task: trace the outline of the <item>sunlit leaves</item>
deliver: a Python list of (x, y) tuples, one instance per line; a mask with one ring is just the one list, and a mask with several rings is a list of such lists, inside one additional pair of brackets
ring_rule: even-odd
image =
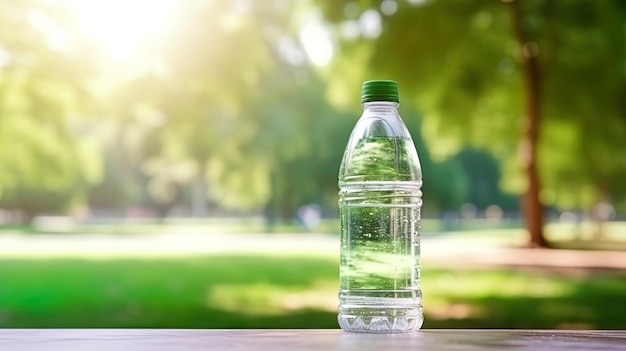
[(3, 151), (0, 157), (0, 207), (18, 208), (32, 214), (43, 212), (58, 212), (67, 210), (83, 201), (87, 186), (98, 178), (98, 163), (92, 148), (78, 142), (60, 133), (53, 127), (43, 127), (31, 117), (26, 115), (5, 116), (0, 127), (0, 147)]
[(0, 41), (8, 59), (0, 71), (0, 169), (0, 207), (21, 210), (29, 216), (41, 213), (59, 213), (69, 210), (83, 202), (88, 186), (99, 179), (100, 167), (94, 146), (80, 137), (74, 127), (74, 119), (82, 102), (81, 75), (89, 64), (80, 62), (73, 65), (69, 54), (54, 51), (45, 35), (30, 25), (29, 18), (32, 3), (7, 2), (0, 5), (0, 17), (9, 29), (0, 34)]
[[(506, 5), (497, 1), (426, 1), (417, 3), (397, 1), (396, 11), (391, 15), (382, 17), (383, 32), (375, 39), (356, 36), (341, 40), (335, 67), (335, 74), (346, 72), (337, 84), (330, 76), (331, 86), (341, 84), (356, 86), (363, 80), (377, 78), (395, 79), (399, 82), (404, 101), (418, 106), (424, 115), (422, 132), (435, 157), (447, 157), (461, 150), (468, 143), (489, 150), (501, 160), (504, 171), (503, 188), (520, 193), (526, 187), (518, 162), (518, 143), (523, 127), (520, 123), (523, 111), (523, 85), (518, 59), (519, 49), (512, 32), (509, 10)], [(539, 154), (540, 171), (545, 189), (543, 198), (546, 204), (570, 208), (588, 208), (602, 197), (620, 201), (626, 196), (619, 180), (626, 172), (626, 161), (616, 150), (617, 145), (623, 145), (626, 132), (625, 83), (626, 42), (623, 26), (626, 15), (625, 7), (618, 2), (563, 1), (523, 1), (523, 25), (531, 41), (523, 47), (530, 54), (537, 55), (541, 66), (541, 108), (544, 118), (541, 127)], [(340, 28), (368, 10), (379, 10), (377, 1), (341, 1), (330, 4), (320, 2), (327, 19)], [(357, 67), (350, 67), (350, 62), (358, 62)]]

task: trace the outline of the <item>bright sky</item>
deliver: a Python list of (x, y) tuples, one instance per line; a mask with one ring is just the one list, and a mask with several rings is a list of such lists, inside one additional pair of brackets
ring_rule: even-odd
[[(65, 7), (70, 10), (77, 20), (80, 32), (97, 43), (110, 58), (116, 61), (126, 61), (136, 57), (146, 45), (157, 41), (170, 29), (177, 6), (184, 5), (184, 1), (178, 0), (61, 0)], [(329, 63), (333, 56), (334, 48), (332, 34), (322, 19), (321, 13), (313, 11), (301, 22), (301, 28), (298, 38), (307, 58), (313, 65), (323, 66)], [(62, 49), (68, 42), (68, 37), (62, 30), (43, 15), (35, 9), (29, 18), (32, 23), (48, 36), (51, 46), (57, 49)], [(380, 31), (379, 18), (375, 10), (370, 13), (366, 12), (359, 22), (360, 32), (367, 37), (375, 37)]]
[(142, 46), (154, 40), (168, 30), (175, 8), (178, 4), (179, 0), (65, 0), (69, 9), (76, 13), (82, 32), (100, 44), (112, 58), (121, 60), (129, 58), (137, 54)]

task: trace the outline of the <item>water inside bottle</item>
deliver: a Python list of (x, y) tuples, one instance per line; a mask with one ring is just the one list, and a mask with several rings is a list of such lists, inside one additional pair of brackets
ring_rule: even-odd
[(345, 201), (341, 219), (342, 229), (340, 269), (340, 323), (351, 324), (343, 329), (355, 331), (409, 331), (419, 328), (416, 324), (421, 324), (421, 299), (419, 271), (419, 229), (420, 211), (419, 188), (396, 182), (376, 182), (376, 184), (358, 185), (354, 188), (348, 185), (345, 190), (350, 194)]

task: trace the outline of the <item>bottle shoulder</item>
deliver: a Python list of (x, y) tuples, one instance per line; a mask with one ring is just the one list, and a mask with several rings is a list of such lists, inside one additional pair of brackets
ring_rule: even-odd
[(355, 133), (360, 134), (366, 134), (370, 136), (381, 136), (392, 137), (411, 138), (410, 134), (398, 112), (394, 109), (365, 109), (356, 124), (354, 130)]
[(422, 174), (418, 155), (413, 144), (412, 139), (403, 137), (369, 136), (365, 135), (351, 139), (345, 152), (340, 168), (339, 179), (345, 182), (358, 182), (362, 181), (369, 182), (386, 182), (390, 181), (421, 182)]
[(418, 155), (409, 132), (397, 111), (398, 104), (386, 102), (372, 102), (364, 104), (364, 110), (352, 131), (340, 167), (339, 180), (345, 182), (359, 182), (398, 181), (421, 182), (422, 173)]

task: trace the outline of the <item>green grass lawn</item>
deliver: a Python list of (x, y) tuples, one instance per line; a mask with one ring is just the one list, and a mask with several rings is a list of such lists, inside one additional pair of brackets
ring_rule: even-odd
[[(83, 327), (218, 328), (336, 328), (338, 261), (336, 255), (326, 252), (314, 252), (298, 246), (299, 251), (271, 248), (269, 252), (249, 250), (199, 256), (135, 255), (77, 255), (73, 250), (53, 256), (23, 253), (0, 257), (0, 327)], [(427, 266), (422, 271), (426, 328), (626, 328), (626, 298), (626, 271), (568, 271), (554, 272), (531, 270), (440, 268)], [(139, 234), (162, 233), (228, 233), (235, 228), (240, 231), (243, 224), (230, 224), (220, 227), (219, 223), (187, 223), (152, 227), (156, 224), (117, 226), (98, 225), (90, 227), (92, 233), (117, 233)], [(521, 230), (502, 229), (436, 234), (431, 235), (458, 243), (459, 239), (512, 245), (525, 239)], [(553, 241), (565, 245), (578, 244), (584, 249), (602, 242), (584, 237), (577, 241), (571, 241), (570, 228), (558, 225), (549, 225), (546, 232)], [(608, 225), (606, 243), (625, 242), (626, 223)], [(5, 228), (4, 233), (34, 235), (27, 227)], [(259, 229), (258, 223), (249, 223), (250, 227)], [(437, 223), (426, 224), (435, 229)], [(287, 226), (279, 231), (291, 231)], [(611, 243), (607, 248), (619, 247)]]
[(309, 291), (335, 289), (336, 265), (330, 260), (236, 256), (194, 257), (193, 258), (157, 259), (81, 260), (74, 259), (32, 260), (0, 260), (0, 327), (150, 327), (185, 328), (312, 327), (334, 327), (331, 313), (319, 308), (313, 300), (308, 307), (305, 300), (299, 305), (287, 300), (300, 300)]
[[(198, 328), (336, 328), (337, 260), (326, 255), (305, 257), (264, 255), (225, 255), (181, 258), (87, 260), (65, 258), (45, 259), (0, 259), (0, 327), (103, 327)], [(626, 328), (626, 301), (623, 297), (626, 290), (626, 272), (606, 272), (561, 274), (538, 271), (443, 269), (428, 267), (422, 273), (426, 320), (424, 328)]]

